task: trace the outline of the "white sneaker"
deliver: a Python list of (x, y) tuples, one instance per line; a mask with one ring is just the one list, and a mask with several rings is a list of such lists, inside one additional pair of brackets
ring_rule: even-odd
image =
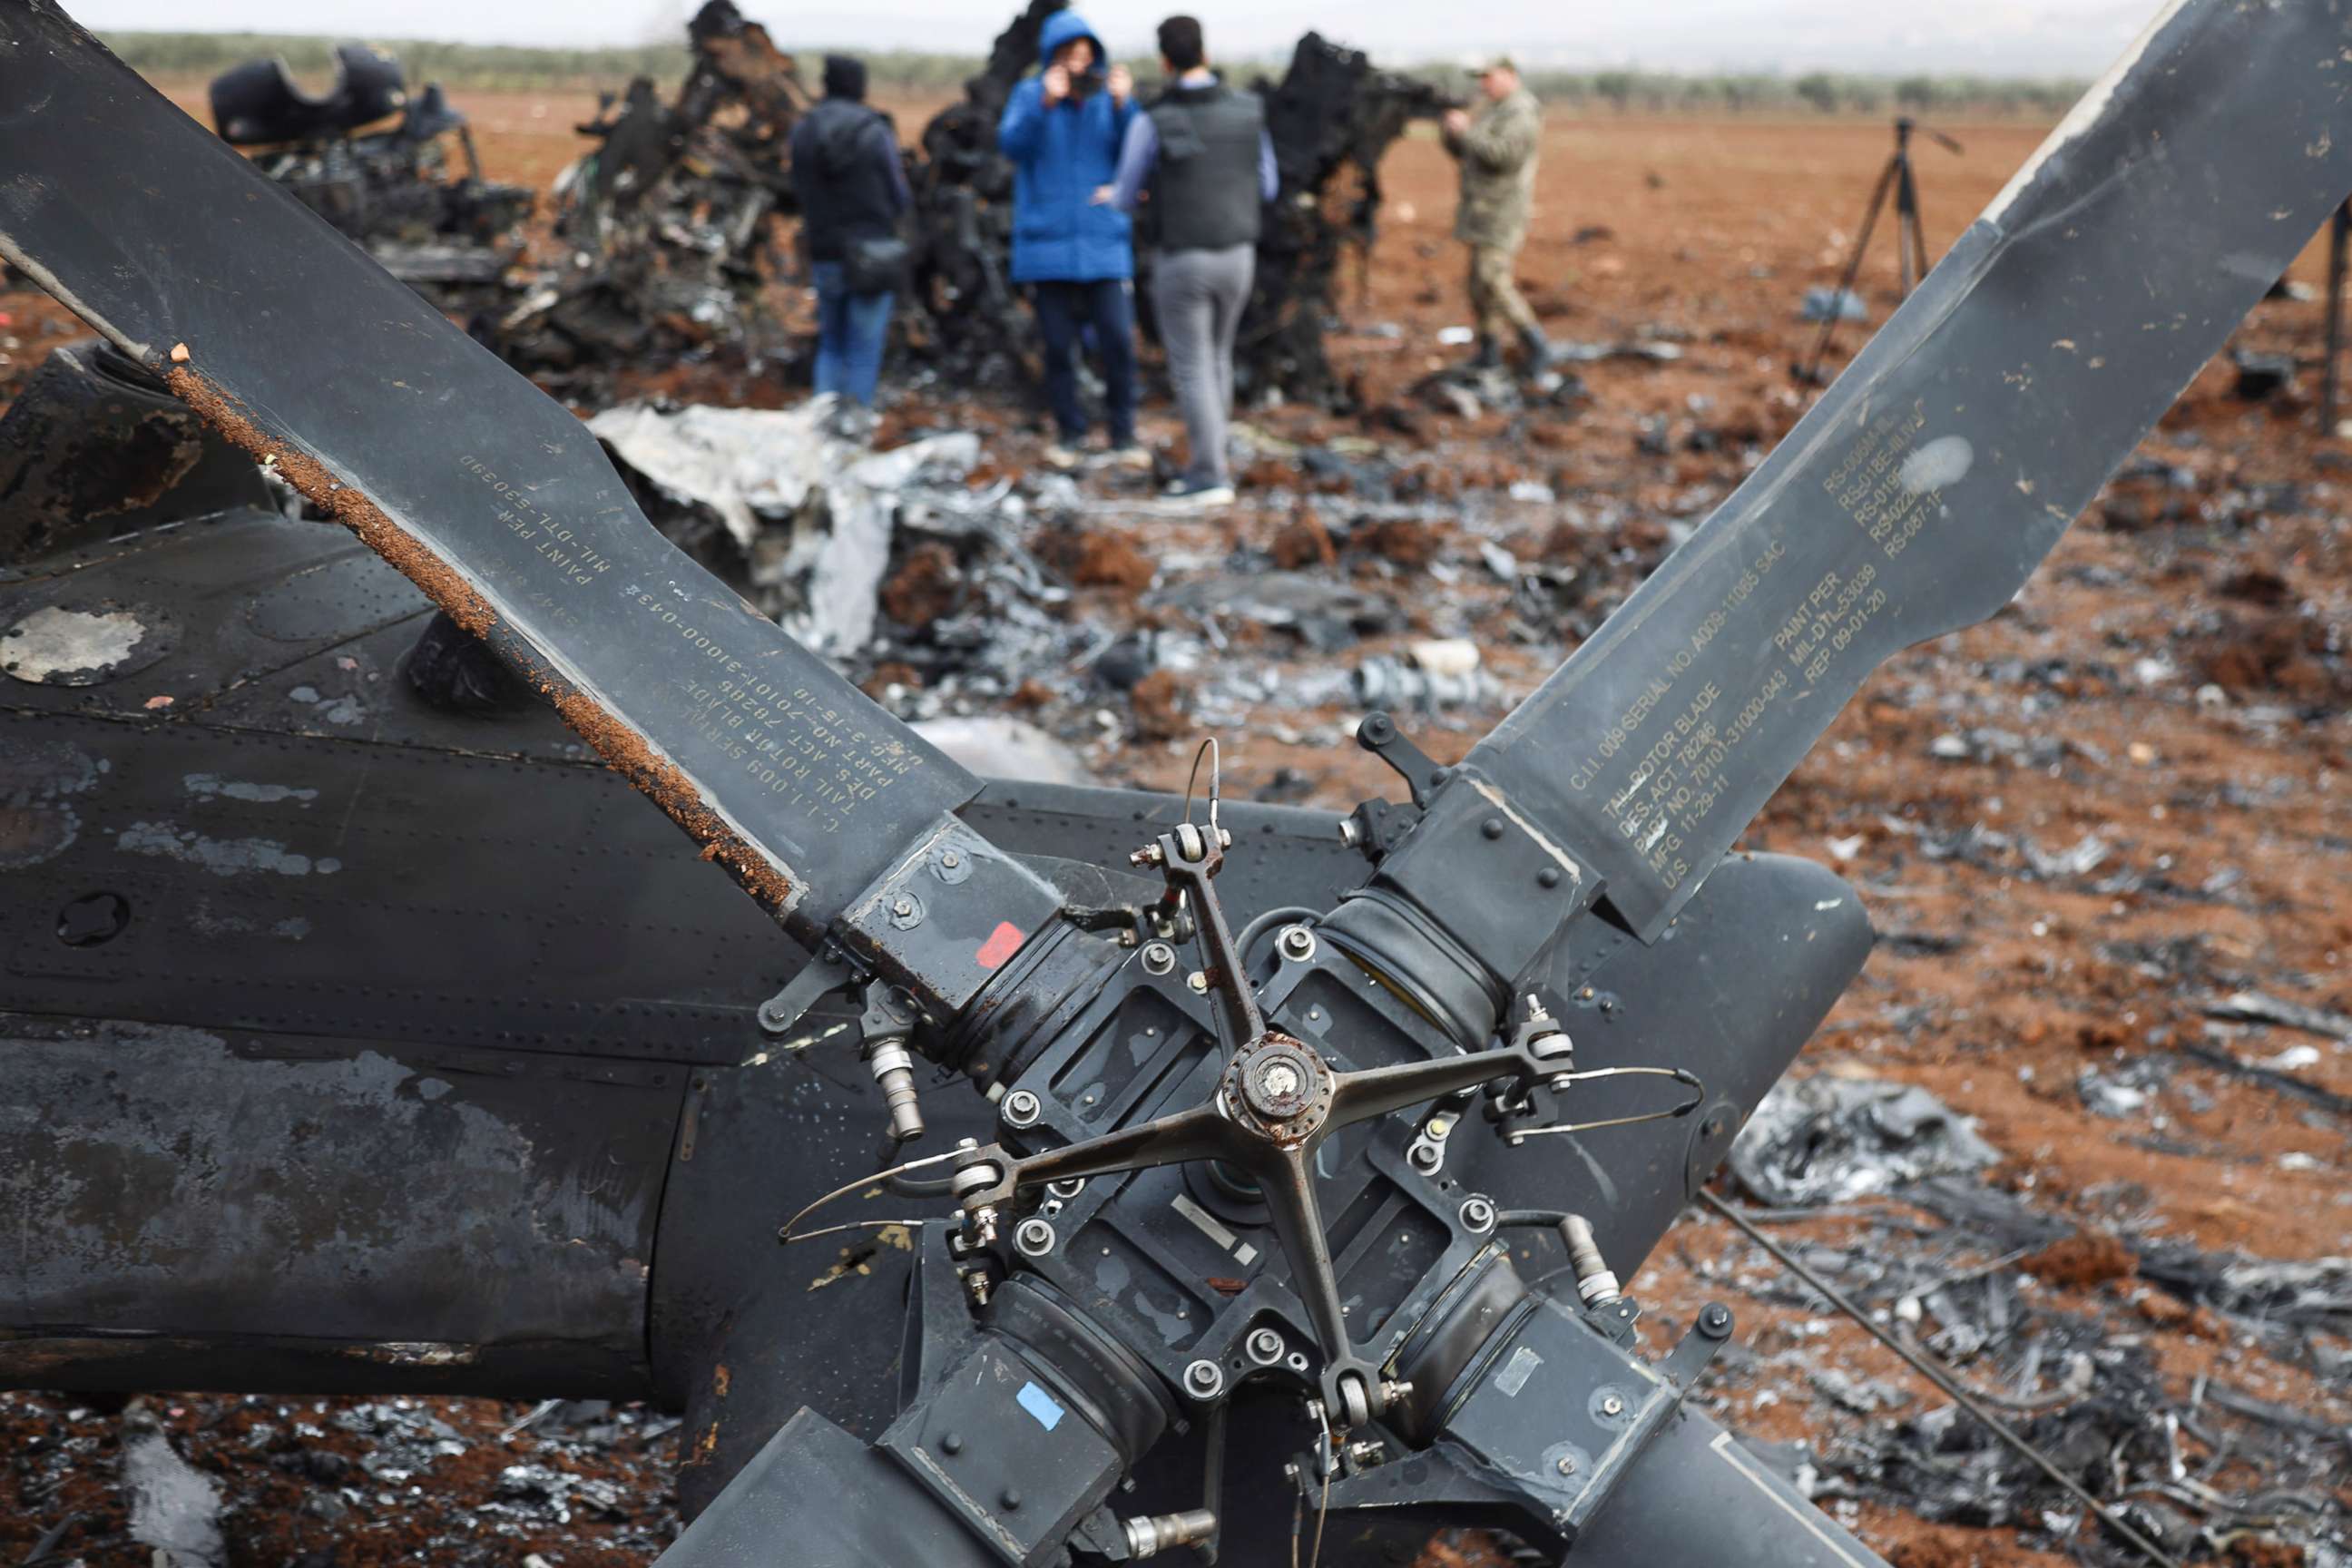
[(1179, 481), (1164, 489), (1162, 499), (1171, 505), (1189, 510), (1211, 510), (1233, 505), (1236, 499), (1236, 492), (1230, 484), (1202, 484), (1195, 481)]

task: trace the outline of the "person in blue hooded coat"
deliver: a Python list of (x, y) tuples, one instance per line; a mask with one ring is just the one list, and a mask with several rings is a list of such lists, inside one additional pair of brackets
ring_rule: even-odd
[(1029, 285), (1044, 342), (1047, 397), (1059, 436), (1046, 458), (1062, 467), (1075, 464), (1089, 424), (1078, 395), (1077, 363), (1083, 337), (1091, 329), (1102, 379), (1110, 451), (1117, 459), (1143, 468), (1150, 460), (1137, 442), (1134, 423), (1136, 373), (1130, 219), (1103, 195), (1113, 184), (1123, 142), (1138, 112), (1129, 72), (1111, 64), (1092, 28), (1076, 13), (1065, 9), (1046, 18), (1040, 37), (1041, 72), (1015, 86), (1000, 120), (997, 143), (1014, 166), (1013, 282)]

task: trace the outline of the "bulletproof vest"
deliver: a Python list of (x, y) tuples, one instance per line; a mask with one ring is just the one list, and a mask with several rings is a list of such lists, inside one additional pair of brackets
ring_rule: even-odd
[(1231, 91), (1221, 83), (1197, 88), (1173, 87), (1149, 109), (1159, 137), (1160, 152), (1151, 191), (1162, 250), (1218, 249), (1257, 242), (1261, 229), (1262, 207), (1258, 161), (1264, 125), (1264, 104), (1255, 93)]
[(877, 112), (854, 101), (826, 98), (810, 110), (805, 121), (804, 158), (796, 151), (793, 177), (811, 257), (817, 260), (841, 260), (851, 239), (885, 236), (895, 227), (894, 193), (888, 171), (874, 153), (878, 141), (871, 128), (883, 120)]

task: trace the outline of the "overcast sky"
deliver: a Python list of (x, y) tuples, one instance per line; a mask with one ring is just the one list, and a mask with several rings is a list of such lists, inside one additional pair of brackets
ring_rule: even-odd
[[(1312, 27), (1403, 64), (1507, 47), (1534, 62), (1570, 67), (1624, 66), (1683, 71), (1835, 69), (2086, 77), (2103, 69), (2158, 8), (2158, 0), (1490, 0), (1444, 7), (1424, 0), (1253, 0), (1225, 6), (1215, 0), (1084, 0), (1080, 7), (1117, 51), (1147, 51), (1153, 24), (1170, 10), (1188, 4), (1207, 23), (1213, 47), (1232, 56), (1280, 54)], [(248, 31), (575, 46), (641, 43), (679, 37), (689, 0), (65, 0), (68, 12), (93, 28)], [(738, 0), (787, 47), (805, 51), (825, 45), (981, 54), (1019, 0)]]

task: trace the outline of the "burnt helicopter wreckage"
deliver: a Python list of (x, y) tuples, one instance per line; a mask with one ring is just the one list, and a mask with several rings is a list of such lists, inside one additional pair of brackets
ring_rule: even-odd
[(263, 172), (344, 234), (363, 244), (382, 265), (446, 309), (464, 312), (494, 303), (502, 292), (503, 274), (521, 252), (520, 232), (534, 204), (530, 188), (485, 179), (466, 116), (452, 107), (437, 83), (411, 94), (396, 57), (362, 43), (337, 45), (334, 80), (325, 92), (312, 95), (299, 86), (282, 56), (253, 59), (219, 74), (209, 86), (209, 101), (216, 130), (225, 141), (246, 151)]
[[(797, 212), (790, 172), (789, 133), (808, 100), (794, 60), (727, 0), (710, 0), (688, 25), (693, 66), (671, 101), (642, 77), (580, 129), (599, 143), (558, 176), (555, 234), (572, 247), (571, 263), (541, 276), (478, 333), (542, 384), (561, 388), (625, 365), (717, 353), (749, 367), (790, 362), (797, 353), (772, 289), (798, 276), (798, 263), (773, 220)], [(1413, 120), (1436, 117), (1452, 102), (1430, 83), (1378, 69), (1364, 54), (1307, 33), (1280, 80), (1259, 80), (1282, 184), (1268, 217), (1235, 360), (1240, 395), (1340, 405), (1350, 395), (1331, 371), (1323, 345), (1347, 267), (1367, 268), (1381, 202), (1380, 161)], [(1041, 28), (1068, 0), (1035, 0), (994, 39), (986, 67), (966, 82), (961, 99), (930, 118), (907, 153), (913, 245), (905, 307), (894, 318), (899, 348), (920, 372), (961, 385), (1027, 383), (1035, 334), (1011, 271), (1013, 167), (995, 143), (996, 125), (1013, 86), (1035, 63)], [(1138, 250), (1148, 288), (1150, 230), (1147, 213)]]
[(674, 99), (665, 104), (650, 79), (639, 77), (578, 130), (597, 144), (558, 175), (553, 193), (556, 237), (571, 247), (570, 262), (542, 276), (480, 331), (509, 362), (554, 385), (626, 363), (668, 363), (682, 356), (724, 352), (751, 369), (791, 355), (794, 345), (764, 295), (793, 270), (775, 220), (796, 211), (790, 170), (789, 136), (808, 100), (794, 58), (728, 0), (709, 0), (688, 23), (689, 68)]
[[(116, 136), (20, 138), (0, 247), (219, 432), (349, 526), (349, 540), (241, 498), (204, 498), (176, 527), (64, 522), (0, 590), (10, 708), (1, 1137), (16, 1285), (0, 1375), (16, 1385), (631, 1394), (687, 1409), (690, 1526), (665, 1563), (1053, 1563), (1211, 1545), (1227, 1562), (1276, 1562), (1296, 1505), (1337, 1561), (1451, 1523), (1503, 1531), (1540, 1561), (1877, 1562), (1682, 1396), (1737, 1325), (1708, 1302), (1662, 1360), (1634, 1351), (1630, 1279), (1860, 964), (1870, 938), (1853, 890), (1817, 866), (1728, 853), (1752, 816), (1879, 662), (2000, 607), (2348, 188), (2339, 5), (2173, 5), (1760, 468), (1558, 673), (1456, 766), (1438, 768), (1379, 714), (1360, 729), (1406, 792), (1348, 816), (982, 782), (898, 724), (658, 538), (578, 424), (184, 119), (47, 0), (0, 0), (0, 94)], [(486, 728), (396, 684), (362, 735), (283, 722), (284, 699), (400, 669), (436, 604), (593, 749), (534, 706)], [(789, 1241), (844, 1224), (897, 1238), (859, 1288), (813, 1291)], [(614, 774), (649, 795), (703, 849), (672, 849)], [(904, 1334), (877, 1331), (876, 1305), (906, 1280)], [(1589, 989), (1622, 999), (1613, 1025), (1576, 1005)], [(920, 1137), (937, 1153), (865, 1175)]]

